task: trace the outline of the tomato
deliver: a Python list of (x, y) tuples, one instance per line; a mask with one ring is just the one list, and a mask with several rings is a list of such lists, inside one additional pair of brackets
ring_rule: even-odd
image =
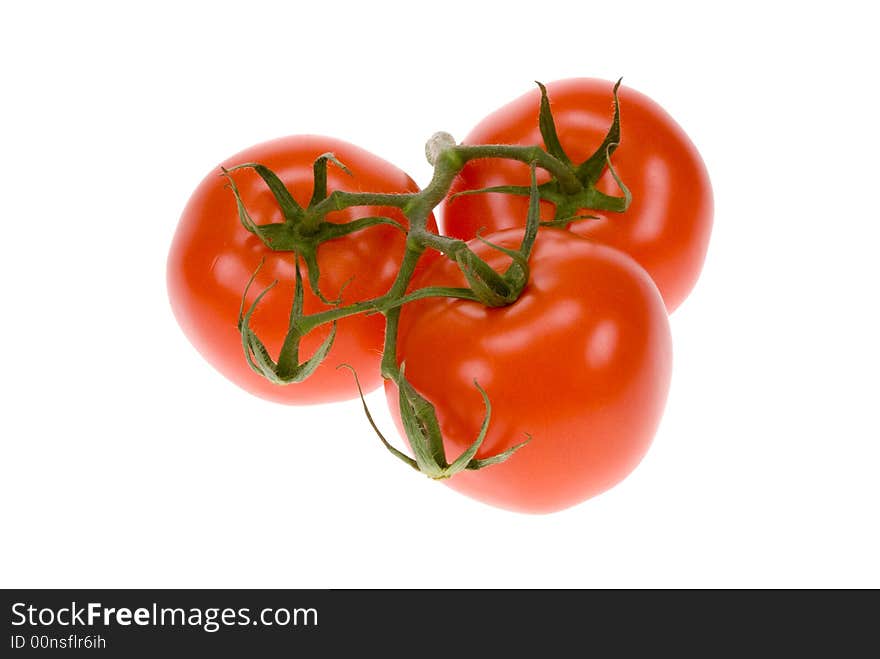
[[(671, 373), (671, 340), (667, 312), (654, 282), (640, 266), (623, 252), (579, 238), (561, 229), (541, 229), (530, 259), (531, 277), (519, 300), (506, 307), (489, 308), (475, 302), (433, 297), (406, 305), (400, 317), (398, 352), (408, 382), (435, 406), (449, 461), (455, 458), (476, 439), (485, 413), (483, 399), (474, 384), (474, 379), (486, 390), (492, 406), (488, 432), (476, 458), (483, 459), (513, 447), (529, 435), (533, 439), (504, 462), (475, 471), (464, 471), (443, 482), (458, 491), (498, 507), (541, 514), (566, 508), (610, 488), (633, 470), (650, 445), (665, 404)], [(416, 285), (463, 286), (465, 281), (453, 262), (439, 258), (418, 277)], [(479, 241), (470, 242), (472, 249), (500, 272), (510, 260)], [(517, 248), (523, 231), (515, 229), (488, 235), (487, 239), (506, 248)], [(396, 384), (388, 380), (385, 394), (400, 429), (401, 425)]]
[[(247, 295), (246, 306), (254, 302), (258, 294), (278, 279), (278, 284), (262, 299), (251, 320), (251, 327), (276, 358), (286, 332), (294, 293), (294, 258), (291, 252), (273, 251), (241, 225), (234, 196), (217, 168), (207, 175), (190, 198), (177, 227), (167, 264), (167, 284), (173, 312), (191, 342), (212, 365), (234, 383), (257, 396), (283, 403), (311, 403), (339, 400), (358, 396), (350, 374), (336, 369), (337, 364), (348, 363), (356, 369), (366, 390), (381, 385), (379, 366), (384, 334), (384, 320), (380, 314), (352, 316), (339, 321), (334, 344), (325, 360), (309, 378), (300, 383), (280, 387), (251, 370), (246, 361), (237, 324), (242, 296), (251, 275), (265, 259)], [(313, 162), (323, 153), (332, 152), (352, 175), (331, 164), (328, 170), (328, 189), (393, 193), (418, 191), (417, 186), (403, 171), (365, 150), (336, 139), (314, 136), (293, 136), (258, 144), (229, 158), (222, 164), (228, 168), (253, 161), (266, 166), (278, 175), (301, 206), (308, 206), (313, 190)], [(343, 305), (385, 294), (395, 278), (406, 245), (403, 231), (390, 225), (378, 225), (322, 243), (317, 250), (320, 292), (331, 300), (341, 293)], [(283, 219), (277, 200), (253, 169), (240, 169), (231, 174), (255, 224), (280, 223)], [(359, 207), (327, 214), (326, 221), (340, 223), (363, 217), (382, 215), (407, 225), (402, 212), (391, 208)], [(324, 325), (302, 338), (301, 361), (312, 355), (331, 329)], [(313, 313), (330, 308), (304, 285), (304, 313)], [(432, 217), (428, 228), (437, 230)]]
[[(678, 124), (655, 102), (634, 90), (621, 86), (619, 93), (621, 120), (621, 143), (613, 155), (613, 166), (632, 193), (634, 201), (624, 214), (595, 212), (584, 208), (581, 213), (598, 216), (599, 220), (580, 220), (568, 226), (572, 232), (626, 252), (642, 265), (654, 279), (670, 312), (679, 306), (692, 289), (700, 273), (709, 242), (713, 212), (713, 197), (707, 171), (697, 150)], [(612, 83), (593, 79), (569, 79), (546, 85), (560, 143), (572, 162), (579, 165), (599, 147), (611, 123), (613, 112)], [(467, 241), (482, 228), (487, 232), (525, 224), (528, 198), (509, 194), (491, 193), (461, 196), (446, 203), (443, 209), (444, 232)], [(542, 145), (538, 122), (541, 93), (535, 89), (484, 118), (465, 139), (465, 144), (505, 144)], [(467, 164), (449, 193), (500, 185), (529, 185), (529, 168), (523, 163), (493, 159), (474, 161)], [(621, 194), (607, 169), (596, 187), (607, 194)], [(553, 219), (554, 207), (550, 202), (542, 201), (542, 219)]]

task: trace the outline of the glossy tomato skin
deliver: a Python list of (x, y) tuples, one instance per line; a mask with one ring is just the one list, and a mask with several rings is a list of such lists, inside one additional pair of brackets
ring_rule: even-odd
[[(273, 252), (240, 224), (234, 197), (217, 167), (206, 176), (190, 198), (177, 227), (167, 263), (167, 283), (172, 309), (186, 335), (207, 361), (238, 386), (265, 399), (288, 404), (328, 402), (358, 396), (350, 373), (335, 369), (343, 361), (356, 368), (365, 390), (380, 386), (379, 364), (385, 325), (380, 315), (350, 317), (339, 321), (334, 346), (321, 366), (304, 382), (283, 386), (272, 383), (249, 369), (236, 325), (243, 291), (262, 259), (266, 259), (247, 296), (248, 305), (275, 280), (279, 282), (262, 300), (250, 324), (276, 358), (286, 332), (294, 291), (294, 260), (291, 252)], [(317, 136), (292, 136), (258, 144), (228, 158), (221, 164), (226, 167), (257, 161), (276, 172), (303, 208), (307, 206), (313, 191), (313, 161), (322, 154), (330, 151), (353, 172), (351, 177), (332, 165), (328, 168), (328, 189), (395, 193), (418, 191), (416, 184), (401, 170), (367, 151), (337, 139)], [(332, 300), (342, 290), (344, 305), (384, 294), (395, 278), (406, 245), (403, 232), (384, 224), (323, 243), (318, 249), (321, 293)], [(255, 223), (282, 222), (277, 202), (261, 179), (250, 168), (233, 172), (242, 197)], [(360, 207), (327, 215), (328, 222), (344, 222), (360, 217), (384, 215), (406, 225), (406, 219), (397, 209)], [(303, 338), (300, 361), (312, 355), (330, 330), (323, 326)], [(305, 284), (304, 311), (309, 314), (329, 308)], [(432, 217), (429, 228), (437, 230)]]
[[(482, 459), (511, 447), (531, 434), (533, 440), (503, 463), (455, 475), (443, 483), (471, 497), (502, 508), (535, 514), (562, 510), (610, 488), (633, 470), (648, 449), (660, 420), (670, 382), (672, 357), (667, 311), (652, 279), (631, 258), (616, 250), (581, 239), (561, 230), (541, 229), (531, 258), (532, 278), (518, 301), (507, 307), (491, 309), (474, 302), (433, 298), (406, 306), (401, 317), (398, 358), (405, 363), (405, 376), (436, 408), (449, 460), (459, 455), (477, 436), (484, 414), (483, 400), (473, 384), (475, 378), (487, 392), (493, 406), (489, 431), (477, 457)], [(445, 259), (434, 262), (419, 279), (418, 284), (463, 285), (455, 266)], [(507, 230), (486, 237), (493, 242), (515, 249), (522, 235), (520, 230)], [(475, 241), (472, 248), (497, 268), (504, 266), (504, 258)], [(391, 381), (385, 383), (388, 402), (400, 429), (397, 389)]]
[[(624, 214), (596, 212), (585, 208), (584, 213), (598, 216), (600, 220), (583, 220), (569, 225), (572, 232), (626, 252), (642, 265), (654, 279), (671, 313), (688, 296), (701, 272), (709, 241), (713, 218), (713, 195), (706, 167), (692, 142), (670, 115), (647, 96), (624, 86), (619, 89), (621, 116), (621, 143), (613, 156), (613, 165), (634, 196), (631, 206)], [(594, 79), (568, 79), (546, 85), (560, 141), (572, 161), (578, 164), (591, 155), (602, 142), (613, 117), (613, 83)], [(483, 194), (459, 197), (443, 205), (443, 230), (451, 236), (469, 240), (482, 228), (488, 232), (525, 224), (528, 198), (502, 194)], [(536, 88), (486, 117), (463, 141), (467, 144), (543, 144), (538, 125), (540, 93)], [(510, 161), (484, 160), (468, 162), (450, 192), (500, 185), (529, 185), (529, 168), (524, 164)], [(608, 170), (597, 185), (601, 191), (619, 196), (620, 192)], [(542, 201), (542, 219), (553, 218), (553, 204)]]

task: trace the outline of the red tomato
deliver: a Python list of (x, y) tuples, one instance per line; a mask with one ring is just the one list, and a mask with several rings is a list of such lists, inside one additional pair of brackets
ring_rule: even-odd
[[(337, 364), (345, 362), (357, 369), (365, 389), (374, 389), (381, 383), (379, 366), (384, 334), (384, 319), (379, 315), (350, 317), (339, 321), (334, 345), (322, 364), (305, 382), (283, 386), (276, 385), (249, 369), (237, 325), (242, 296), (247, 282), (263, 258), (265, 262), (248, 293), (247, 304), (276, 279), (280, 282), (262, 299), (250, 324), (276, 359), (287, 329), (294, 291), (294, 264), (292, 252), (274, 252), (240, 224), (234, 197), (217, 167), (201, 182), (186, 206), (174, 238), (167, 265), (168, 288), (173, 311), (188, 338), (213, 366), (237, 385), (261, 397), (283, 403), (313, 403), (357, 397), (350, 373), (336, 370)], [(226, 168), (249, 162), (262, 163), (278, 175), (301, 206), (307, 207), (313, 191), (313, 160), (330, 151), (351, 171), (351, 176), (331, 164), (328, 170), (328, 189), (393, 193), (418, 191), (417, 186), (403, 171), (365, 150), (336, 139), (314, 136), (292, 136), (255, 145), (223, 161)], [(317, 253), (322, 294), (332, 299), (342, 291), (343, 305), (385, 294), (396, 276), (405, 247), (405, 234), (390, 225), (378, 225), (321, 244)], [(242, 169), (232, 173), (242, 198), (256, 224), (284, 221), (277, 201), (253, 169)], [(326, 221), (341, 223), (362, 217), (383, 215), (406, 225), (405, 216), (393, 208), (360, 207), (327, 215)], [(326, 325), (303, 337), (300, 361), (310, 357), (330, 332)], [(303, 310), (308, 314), (330, 308), (313, 294), (306, 281)], [(431, 217), (431, 230), (437, 230)]]
[[(708, 246), (713, 214), (713, 198), (707, 171), (697, 150), (677, 123), (655, 102), (634, 90), (622, 86), (619, 91), (621, 119), (621, 142), (613, 156), (614, 167), (633, 195), (632, 204), (624, 214), (595, 212), (584, 208), (582, 213), (598, 216), (600, 220), (582, 220), (569, 225), (572, 232), (624, 251), (638, 261), (654, 279), (670, 312), (688, 296), (700, 273)], [(561, 145), (575, 165), (584, 161), (599, 147), (611, 123), (613, 112), (612, 83), (593, 79), (569, 79), (546, 85)], [(487, 232), (525, 224), (528, 197), (495, 193), (461, 196), (445, 204), (443, 212), (444, 229), (449, 235), (468, 240), (482, 228)], [(486, 117), (465, 139), (465, 144), (543, 144), (538, 124), (540, 93), (537, 88)], [(529, 167), (523, 163), (493, 159), (468, 162), (450, 193), (499, 185), (529, 185)], [(607, 194), (621, 194), (608, 170), (596, 186)], [(554, 210), (552, 203), (542, 201), (542, 219), (552, 219)]]
[[(530, 260), (531, 278), (521, 297), (509, 307), (487, 308), (477, 302), (432, 298), (406, 305), (401, 316), (398, 357), (405, 365), (405, 375), (414, 388), (434, 404), (450, 462), (476, 439), (486, 411), (474, 379), (485, 389), (493, 406), (487, 435), (477, 455), (478, 460), (497, 454), (532, 436), (532, 440), (504, 462), (476, 471), (464, 471), (443, 482), (464, 494), (497, 506), (523, 512), (542, 513), (563, 509), (608, 489), (629, 474), (646, 452), (660, 420), (671, 376), (671, 336), (665, 307), (654, 283), (644, 270), (624, 253), (577, 237), (560, 229), (541, 229)], [(418, 278), (417, 285), (463, 286), (463, 278), (454, 263), (439, 258)], [(500, 271), (510, 260), (476, 240), (471, 248)], [(509, 248), (518, 248), (522, 230), (509, 230), (487, 236), (488, 240)], [(397, 387), (386, 381), (386, 397), (400, 429)]]

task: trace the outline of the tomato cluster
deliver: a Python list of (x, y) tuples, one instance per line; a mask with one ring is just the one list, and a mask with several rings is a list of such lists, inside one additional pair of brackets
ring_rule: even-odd
[[(474, 498), (512, 510), (541, 513), (560, 510), (608, 489), (629, 474), (646, 452), (660, 421), (670, 381), (672, 354), (668, 315), (690, 293), (702, 267), (712, 223), (712, 190), (701, 158), (683, 131), (656, 103), (634, 91), (589, 78), (554, 82), (514, 101), (482, 120), (461, 145), (442, 142), (433, 155), (435, 178), (421, 191), (403, 171), (360, 148), (328, 137), (296, 136), (257, 145), (230, 158), (199, 185), (183, 213), (168, 259), (168, 287), (173, 310), (186, 335), (213, 366), (243, 389), (276, 402), (303, 403), (342, 400), (384, 384), (390, 408), (413, 453), (408, 455), (381, 439), (400, 460)], [(439, 233), (430, 210), (442, 203), (444, 233)], [(358, 388), (341, 365), (346, 363), (359, 377)]]

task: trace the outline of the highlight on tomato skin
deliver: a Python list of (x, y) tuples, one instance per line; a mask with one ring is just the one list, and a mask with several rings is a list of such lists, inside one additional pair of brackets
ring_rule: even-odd
[[(286, 333), (294, 294), (294, 264), (292, 252), (274, 252), (240, 224), (235, 198), (217, 166), (199, 183), (184, 210), (174, 236), (167, 262), (167, 286), (173, 312), (188, 339), (211, 365), (239, 387), (268, 400), (289, 404), (318, 403), (356, 398), (358, 394), (350, 375), (335, 368), (344, 361), (357, 369), (365, 392), (381, 385), (379, 367), (384, 335), (384, 321), (380, 314), (352, 316), (338, 321), (336, 338), (328, 356), (311, 377), (300, 383), (280, 387), (251, 370), (246, 361), (237, 322), (246, 285), (263, 260), (245, 301), (247, 308), (274, 280), (278, 282), (261, 301), (250, 323), (273, 355), (277, 355)], [(220, 163), (227, 168), (250, 162), (262, 163), (277, 174), (302, 206), (307, 206), (313, 191), (313, 161), (328, 151), (347, 167), (351, 175), (332, 165), (328, 169), (328, 189), (393, 193), (418, 191), (418, 186), (404, 172), (388, 162), (356, 146), (334, 138), (302, 135), (277, 139), (247, 148)], [(381, 224), (320, 244), (317, 253), (321, 290), (329, 299), (341, 294), (341, 304), (348, 304), (385, 294), (396, 276), (405, 246), (405, 234), (397, 228)], [(257, 224), (282, 222), (283, 218), (276, 199), (254, 170), (242, 169), (232, 173), (248, 211)], [(328, 222), (347, 222), (357, 218), (382, 215), (408, 226), (405, 216), (397, 209), (365, 206), (329, 213)], [(303, 338), (301, 352), (306, 357), (312, 355), (326, 337), (330, 328), (324, 325)], [(304, 290), (304, 313), (313, 313), (330, 308), (306, 286)], [(432, 217), (428, 229), (437, 231)]]
[[(649, 448), (661, 418), (671, 378), (672, 352), (668, 316), (656, 286), (644, 269), (624, 253), (557, 229), (540, 229), (531, 260), (531, 279), (519, 300), (508, 307), (487, 308), (476, 302), (435, 298), (418, 301), (404, 307), (399, 330), (398, 360), (405, 363), (406, 379), (435, 406), (448, 455), (457, 455), (475, 440), (486, 411), (474, 380), (484, 387), (493, 405), (489, 430), (476, 458), (497, 454), (531, 436), (531, 441), (502, 463), (477, 471), (465, 471), (443, 482), (451, 488), (490, 505), (525, 513), (548, 513), (571, 507), (616, 485), (635, 468)], [(416, 285), (462, 286), (461, 273), (447, 260), (437, 260), (417, 278)], [(471, 248), (498, 269), (507, 266), (508, 258), (479, 241), (471, 241)], [(523, 231), (515, 229), (484, 236), (487, 240), (512, 249), (518, 245)], [(386, 380), (386, 399), (401, 433), (397, 387)]]
[[(697, 149), (677, 122), (655, 101), (624, 85), (619, 90), (622, 141), (611, 157), (616, 171), (634, 196), (629, 209), (620, 214), (581, 209), (584, 214), (596, 215), (600, 219), (575, 221), (569, 228), (572, 232), (626, 252), (642, 265), (656, 282), (670, 313), (676, 309), (691, 292), (702, 270), (713, 224), (713, 193), (707, 170)], [(528, 185), (529, 167), (511, 160), (494, 159), (469, 162), (462, 170), (442, 208), (442, 229), (449, 235), (469, 241), (481, 230), (485, 233), (523, 225), (528, 203), (527, 197), (496, 193), (451, 197), (459, 192), (501, 185)], [(601, 144), (613, 115), (613, 82), (589, 78), (554, 81), (546, 85), (558, 136), (564, 151), (576, 165), (583, 161)], [(538, 125), (540, 90), (534, 89), (483, 118), (464, 140), (465, 144), (503, 144), (544, 145)], [(612, 176), (607, 170), (596, 187), (609, 194), (620, 194)], [(546, 200), (541, 202), (542, 220), (552, 219), (555, 206)], [(540, 172), (540, 182), (547, 180), (546, 173)]]

